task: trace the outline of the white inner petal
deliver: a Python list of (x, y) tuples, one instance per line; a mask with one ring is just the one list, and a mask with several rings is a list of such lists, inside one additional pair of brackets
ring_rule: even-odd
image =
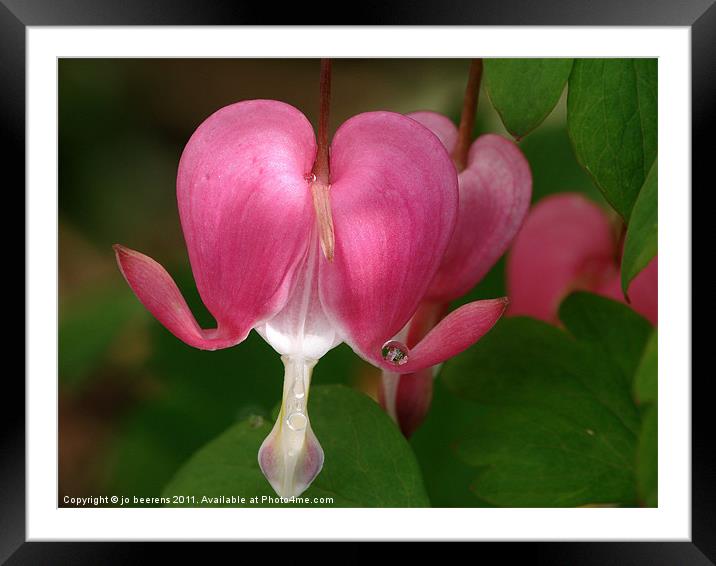
[(276, 316), (260, 326), (256, 327), (257, 332), (281, 355), (300, 359), (318, 360), (326, 353), (343, 341), (324, 313), (318, 294), (318, 262), (320, 253), (317, 236), (314, 228), (309, 245), (308, 257), (297, 278), (296, 284), (286, 305)]
[(284, 389), (282, 405), (276, 422), (271, 432), (263, 442), (258, 455), (259, 465), (264, 475), (277, 493), (282, 497), (288, 498), (298, 496), (307, 488), (322, 469), (324, 453), (311, 428), (307, 410), (308, 391), (310, 384), (311, 373), (315, 362), (306, 362), (282, 356), (285, 367)]
[(308, 396), (312, 369), (320, 358), (331, 349), (341, 343), (342, 339), (325, 315), (318, 295), (318, 265), (320, 250), (315, 228), (309, 242), (308, 255), (285, 307), (276, 316), (255, 329), (281, 356), (285, 366), (283, 397), (279, 416), (270, 434), (264, 441), (259, 451), (258, 460), (263, 473), (277, 493), (284, 497), (297, 496), (307, 488), (322, 468), (324, 455), (320, 444), (312, 431), (308, 411)]

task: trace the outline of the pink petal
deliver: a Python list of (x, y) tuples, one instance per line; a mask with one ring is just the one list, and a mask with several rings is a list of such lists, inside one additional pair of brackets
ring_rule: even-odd
[(477, 139), (470, 148), (467, 168), (459, 174), (460, 204), (456, 228), (437, 275), (428, 292), (427, 298), (436, 301), (448, 302), (462, 296), (480, 281), (507, 249), (523, 222), (529, 208), (532, 189), (532, 179), (528, 161), (514, 143), (498, 135), (488, 134)]
[(433, 390), (434, 372), (433, 368), (426, 368), (415, 373), (402, 375), (398, 387), (396, 403), (396, 410), (398, 422), (401, 430), (406, 437), (410, 437), (413, 433), (424, 421), (431, 404)]
[(388, 112), (373, 112), (359, 115), (345, 122), (335, 135), (331, 150), (331, 198), (335, 231), (335, 258), (331, 264), (321, 257), (319, 277), (321, 300), (329, 317), (349, 344), (368, 359), (380, 357), (381, 345), (404, 327), (415, 311), (438, 267), (453, 231), (458, 204), (457, 177), (452, 161), (437, 137), (417, 122), (402, 115)]
[(220, 324), (218, 329), (204, 330), (200, 328), (172, 278), (160, 264), (143, 254), (116, 244), (114, 248), (119, 267), (126, 280), (143, 305), (174, 335), (191, 346), (206, 350), (214, 350), (232, 346), (242, 341), (248, 332), (241, 332)]
[[(449, 313), (449, 304), (443, 303), (436, 303), (427, 301), (423, 301), (409, 323), (406, 335), (405, 342), (409, 349), (413, 347)], [(400, 340), (400, 338), (395, 339)]]
[(497, 299), (481, 300), (466, 304), (452, 312), (438, 323), (415, 347), (407, 352), (407, 362), (397, 365), (383, 359), (379, 345), (376, 356), (374, 347), (362, 353), (368, 361), (379, 367), (389, 371), (403, 374), (408, 373), (414, 373), (426, 368), (439, 364), (463, 351), (475, 343), (490, 330), (499, 319), (507, 308), (508, 302), (506, 297)]
[(290, 105), (271, 100), (251, 100), (237, 103), (220, 109), (204, 121), (193, 134), (181, 157), (177, 182), (177, 195), (181, 220), (193, 272), (201, 298), (220, 326), (232, 327), (242, 335), (280, 310), (286, 302), (298, 269), (305, 260), (309, 236), (314, 217), (308, 179), (315, 158), (316, 146), (312, 127), (304, 115)]
[[(430, 407), (432, 397), (434, 374), (434, 368), (426, 368), (418, 372), (400, 375), (389, 372), (384, 372), (380, 394), (380, 404), (391, 416), (395, 420), (406, 438), (411, 436), (424, 420)], [(390, 387), (395, 387), (396, 391), (390, 392), (385, 390)]]
[(407, 114), (407, 116), (419, 122), (433, 132), (440, 140), (448, 152), (452, 153), (457, 143), (458, 133), (457, 127), (450, 119), (443, 115), (436, 112), (428, 111), (420, 111)]
[(507, 268), (507, 284), (510, 301), (510, 315), (525, 315), (556, 323), (557, 311), (561, 300), (570, 292), (577, 289), (593, 290), (615, 275), (615, 243), (607, 217), (600, 207), (578, 194), (561, 194), (548, 197), (539, 202), (531, 211), (518, 234), (508, 257)]

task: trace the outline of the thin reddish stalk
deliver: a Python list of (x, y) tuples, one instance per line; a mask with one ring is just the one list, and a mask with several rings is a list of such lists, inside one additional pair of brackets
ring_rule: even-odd
[(472, 133), (474, 126), (483, 68), (483, 64), (482, 59), (473, 59), (470, 66), (468, 80), (466, 88), (458, 133), (458, 138), (457, 143), (453, 152), (453, 159), (459, 172), (464, 170), (467, 164), (467, 159), (469, 150), (472, 140)]
[(320, 80), (319, 90), (320, 94), (320, 103), (318, 129), (317, 144), (317, 154), (313, 169), (313, 173), (316, 177), (317, 181), (329, 186), (329, 152), (328, 139), (331, 89), (331, 59), (321, 59)]
[(321, 65), (319, 93), (320, 91), (320, 102), (316, 158), (312, 172), (314, 176), (311, 186), (314, 207), (316, 214), (319, 232), (320, 245), (324, 255), (328, 261), (333, 261), (335, 244), (334, 231), (329, 195), (330, 185), (329, 147), (328, 140), (331, 85), (331, 59), (321, 59)]

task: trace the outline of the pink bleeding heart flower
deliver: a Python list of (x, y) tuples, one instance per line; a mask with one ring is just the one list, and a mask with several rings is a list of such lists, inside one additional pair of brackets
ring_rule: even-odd
[(248, 100), (222, 108), (205, 120), (193, 134), (182, 154), (177, 177), (177, 196), (180, 218), (198, 291), (218, 326), (206, 330), (199, 326), (171, 277), (157, 262), (138, 252), (115, 245), (120, 270), (141, 302), (173, 334), (191, 346), (209, 351), (241, 343), (253, 328), (281, 355), (285, 368), (283, 399), (277, 423), (260, 448), (258, 464), (277, 493), (285, 498), (301, 494), (322, 469), (324, 453), (310, 426), (307, 404), (312, 368), (325, 353), (345, 340), (362, 358), (378, 367), (398, 372), (417, 372), (441, 362), (469, 347), (495, 322), (506, 308), (503, 300), (475, 302), (453, 312), (411, 348), (389, 342), (407, 324), (424, 297), (444, 257), (457, 219), (458, 191), (454, 166), (439, 139), (417, 121), (392, 112), (368, 112), (351, 118), (337, 130), (330, 148), (330, 179), (327, 170), (327, 144), (321, 159), (321, 126), (318, 146), (310, 123), (298, 109), (276, 100)]
[[(498, 135), (486, 134), (476, 139), (469, 148), (465, 168), (458, 174), (459, 192), (459, 204), (456, 227), (436, 275), (426, 294), (416, 315), (397, 340), (406, 338), (409, 348), (445, 317), (450, 302), (465, 294), (479, 282), (508, 248), (526, 216), (530, 204), (532, 185), (531, 172), (526, 158), (514, 143)], [(402, 376), (391, 371), (382, 372), (381, 403), (399, 425), (406, 436), (410, 436), (423, 421), (430, 405), (434, 375), (437, 368), (427, 368), (417, 373)], [(458, 130), (451, 120), (436, 112), (416, 112), (407, 115), (424, 125), (436, 134), (448, 152), (453, 154), (458, 143)]]
[[(509, 314), (529, 316), (557, 324), (559, 304), (570, 292), (578, 290), (590, 291), (626, 303), (621, 290), (620, 279), (620, 267), (621, 247), (607, 213), (599, 206), (577, 193), (565, 193), (545, 198), (532, 209), (508, 256), (507, 271), (508, 292), (511, 299)], [(633, 280), (629, 289), (630, 306), (656, 326), (658, 319), (658, 261), (656, 257)]]

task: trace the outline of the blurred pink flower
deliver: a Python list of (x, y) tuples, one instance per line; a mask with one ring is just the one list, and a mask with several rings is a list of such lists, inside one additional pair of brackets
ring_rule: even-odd
[[(465, 169), (458, 173), (459, 199), (456, 227), (435, 277), (427, 291), (417, 313), (401, 336), (410, 348), (442, 320), (448, 310), (449, 303), (463, 295), (479, 282), (508, 248), (526, 216), (531, 198), (532, 180), (529, 165), (523, 154), (514, 143), (498, 135), (488, 134), (476, 139), (469, 148)], [(382, 378), (381, 403), (398, 424), (405, 435), (409, 436), (423, 421), (431, 403), (434, 369), (429, 367), (409, 375), (400, 375), (390, 370), (384, 370)], [(449, 153), (453, 153), (458, 140), (458, 130), (451, 120), (436, 112), (416, 112), (408, 115), (424, 125), (437, 135)]]
[[(203, 122), (189, 140), (180, 161), (177, 182), (179, 214), (199, 295), (217, 322), (217, 328), (201, 329), (169, 274), (155, 260), (119, 245), (115, 247), (119, 268), (141, 302), (173, 334), (191, 346), (210, 351), (239, 344), (253, 327), (282, 357), (286, 370), (282, 405), (278, 421), (258, 452), (261, 469), (278, 494), (287, 497), (302, 493), (321, 470), (324, 454), (309, 424), (307, 401), (312, 368), (327, 351), (344, 341), (372, 365), (394, 372), (419, 372), (461, 352), (488, 331), (507, 307), (504, 298), (470, 303), (450, 314), (411, 347), (391, 340), (408, 324), (424, 298), (441, 299), (460, 281), (432, 283), (441, 263), (453, 270), (464, 245), (446, 255), (458, 217), (458, 184), (454, 166), (441, 142), (417, 121), (392, 112), (374, 112), (357, 115), (338, 128), (330, 148), (330, 180), (313, 175), (318, 150), (312, 127), (303, 114), (288, 104), (267, 100), (244, 101), (220, 109)], [(488, 140), (484, 150), (475, 149), (474, 160), (513, 159), (506, 141)], [(483, 264), (472, 257), (466, 259), (472, 272), (483, 271)], [(483, 175), (503, 175), (501, 164)], [(479, 187), (483, 179), (477, 171), (474, 184)]]
[[(577, 290), (590, 291), (625, 303), (620, 284), (620, 267), (621, 247), (606, 212), (596, 204), (577, 193), (565, 193), (545, 198), (534, 207), (527, 218), (508, 256), (507, 271), (508, 294), (511, 302), (508, 314), (529, 316), (553, 323), (557, 323), (559, 304), (571, 292)], [(656, 257), (633, 280), (628, 292), (632, 308), (656, 325), (658, 300), (658, 262)]]

